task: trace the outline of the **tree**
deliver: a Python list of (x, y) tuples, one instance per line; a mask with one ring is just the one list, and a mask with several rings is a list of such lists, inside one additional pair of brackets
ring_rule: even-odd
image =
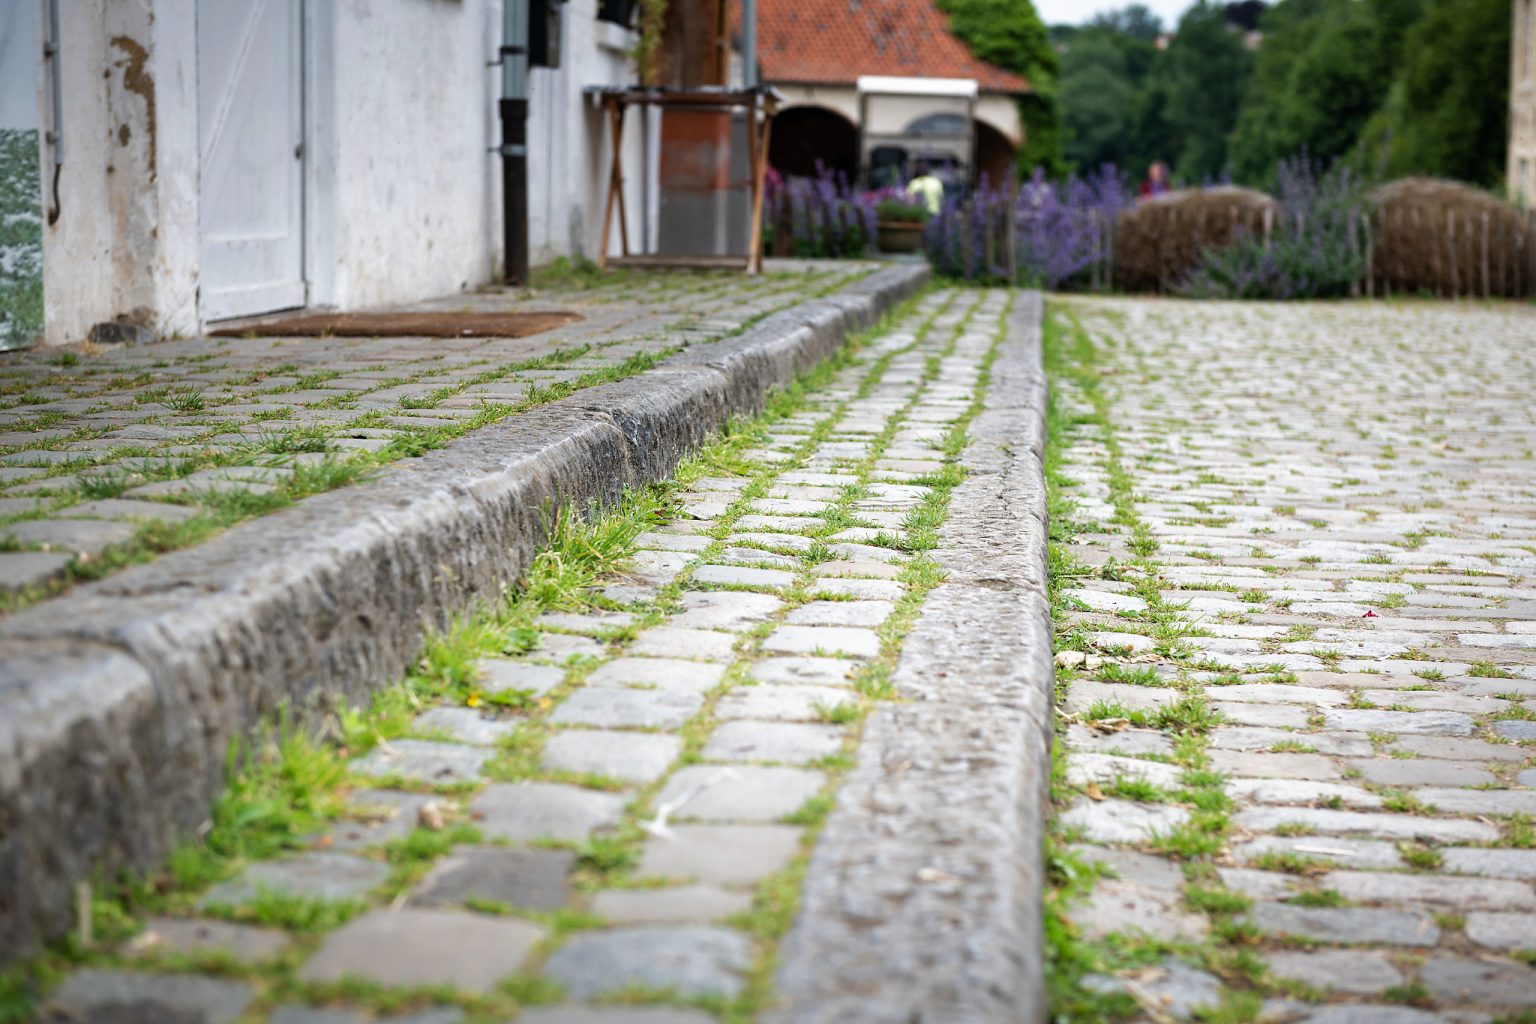
[(1384, 102), (1399, 57), (1405, 28), (1418, 16), (1422, 0), (1285, 0), (1266, 15), (1254, 72), (1229, 144), (1234, 177), (1261, 187), (1269, 187), (1277, 163), (1304, 150), (1327, 163), (1352, 151), (1365, 124)]
[(1201, 0), (1181, 17), (1177, 31), (1158, 70), (1166, 88), (1166, 117), (1170, 130), (1171, 152), (1177, 152), (1175, 172), (1187, 181), (1196, 183), (1222, 175), (1227, 165), (1227, 139), (1237, 118), (1239, 105), (1252, 68), (1252, 56), (1245, 47), (1241, 34), (1228, 26), (1221, 9)]
[(1108, 32), (1090, 31), (1079, 34), (1062, 56), (1060, 79), (1060, 108), (1064, 155), (1071, 165), (1092, 169), (1105, 163), (1125, 164), (1130, 151), (1129, 124), (1138, 90), (1137, 85), (1129, 75), (1121, 48)]
[(1023, 76), (1030, 84), (1033, 94), (1019, 103), (1027, 140), (1018, 161), (1022, 169), (1039, 165), (1054, 173), (1061, 165), (1056, 98), (1058, 61), (1045, 27), (1030, 0), (938, 0), (940, 9), (948, 15), (952, 32), (980, 59)]
[(1160, 18), (1143, 4), (1133, 3), (1120, 10), (1099, 13), (1089, 20), (1089, 27), (1123, 35), (1144, 43), (1155, 43), (1163, 31), (1163, 24)]
[(1511, 21), (1508, 0), (1432, 0), (1427, 12), (1404, 36), (1397, 74), (1384, 105), (1369, 122), (1360, 141), (1360, 158), (1391, 176), (1430, 174), (1492, 187), (1502, 179), (1507, 142), (1508, 83)]

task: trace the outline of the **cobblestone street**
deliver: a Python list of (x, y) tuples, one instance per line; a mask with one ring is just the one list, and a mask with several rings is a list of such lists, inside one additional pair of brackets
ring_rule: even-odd
[(930, 557), (945, 510), (964, 419), (973, 414), (986, 356), (1000, 337), (1006, 292), (933, 292), (772, 425), (685, 472), (663, 518), (637, 537), (631, 568), (586, 591), (596, 610), (549, 613), (508, 633), (481, 631), (456, 698), (424, 708), (347, 766), (355, 780), (343, 819), (289, 856), (255, 862), (206, 890), (175, 894), (131, 941), (64, 981), (49, 1011), (61, 1022), (143, 1006), (187, 1020), (342, 1024), (379, 1018), (416, 1024), (509, 1019), (535, 1024), (743, 1021), (774, 1004), (775, 942), (791, 922), (809, 849), (858, 750), (859, 727), (870, 706), (893, 695), (891, 669), (929, 589), (942, 579)]
[(1087, 898), (1067, 900), (1065, 914), (1092, 952), (1072, 1001), (1116, 1010), (1142, 1020), (1201, 1019), (1387, 1024), (1531, 1019), (1536, 1010), (1536, 772), (1530, 746), (1536, 735), (1536, 577), (1536, 325), (1525, 308), (1469, 304), (1249, 305), (1074, 299), (1053, 304), (1056, 463), (1057, 659), (1064, 758), (1055, 831), (1064, 864), (1102, 869)]
[(569, 310), (582, 316), (574, 323), (525, 338), (209, 337), (58, 353), (15, 353), (0, 360), (0, 607), (54, 591), (73, 578), (89, 578), (320, 490), (350, 482), (370, 469), (441, 445), (455, 436), (592, 384), (628, 377), (683, 349), (732, 336), (762, 317), (854, 279), (868, 268), (817, 266), (781, 261), (763, 276), (618, 274), (595, 280), (573, 275), (531, 295), (493, 290), (414, 305), (413, 310), (443, 313)]

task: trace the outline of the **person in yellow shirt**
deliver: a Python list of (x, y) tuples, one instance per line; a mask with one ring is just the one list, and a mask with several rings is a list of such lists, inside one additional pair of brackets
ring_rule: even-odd
[(931, 215), (936, 215), (941, 211), (944, 195), (944, 186), (942, 181), (932, 173), (927, 161), (920, 160), (916, 164), (915, 169), (916, 173), (906, 186), (906, 194), (914, 200), (922, 203)]

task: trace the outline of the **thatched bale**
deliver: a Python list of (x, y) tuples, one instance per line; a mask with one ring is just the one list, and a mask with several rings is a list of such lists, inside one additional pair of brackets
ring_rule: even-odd
[(1522, 296), (1532, 291), (1532, 251), (1529, 218), (1517, 208), (1488, 193), (1460, 183), (1428, 178), (1407, 178), (1382, 186), (1370, 196), (1376, 211), (1373, 220), (1373, 271), (1377, 290), (1449, 296)]
[(1114, 240), (1115, 286), (1131, 292), (1170, 289), (1195, 269), (1208, 249), (1229, 245), (1244, 233), (1264, 235), (1277, 217), (1278, 205), (1274, 199), (1258, 191), (1230, 186), (1174, 191), (1142, 201), (1118, 216)]

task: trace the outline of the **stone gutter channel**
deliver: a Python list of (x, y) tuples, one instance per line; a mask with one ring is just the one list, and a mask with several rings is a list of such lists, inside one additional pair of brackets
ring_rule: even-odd
[[(92, 877), (153, 868), (202, 823), (219, 788), (229, 744), (288, 706), (303, 715), (365, 700), (372, 689), (404, 674), (417, 656), (423, 636), (520, 577), (543, 538), (543, 525), (556, 504), (608, 503), (628, 489), (663, 477), (734, 416), (759, 412), (769, 394), (834, 352), (850, 333), (870, 326), (927, 281), (927, 267), (893, 265), (834, 294), (768, 317), (737, 338), (687, 350), (635, 378), (593, 388), (474, 432), (435, 452), (388, 469), (373, 482), (336, 490), (0, 620), (0, 965), (14, 961), (70, 925), (73, 884)], [(960, 489), (981, 513), (992, 499), (977, 491), (1008, 459), (975, 467), (979, 474)], [(993, 400), (1019, 391), (1029, 371), (999, 372)], [(1009, 433), (999, 419), (1018, 412), (988, 405), (985, 439)], [(899, 713), (874, 718), (876, 733), (903, 727)], [(972, 587), (940, 601), (961, 616)], [(938, 642), (925, 617), (916, 647)], [(947, 814), (958, 801), (936, 793)], [(945, 749), (946, 734), (934, 734), (934, 751)], [(920, 670), (903, 660), (903, 679)], [(949, 565), (956, 587), (966, 576)], [(980, 545), (983, 523), (967, 542)], [(1004, 605), (1021, 598), (997, 591)], [(1016, 714), (1004, 697), (998, 710)]]
[(993, 365), (983, 410), (972, 423), (962, 462), (969, 474), (954, 491), (935, 555), (948, 580), (929, 592), (916, 626), (906, 638), (894, 678), (898, 700), (880, 704), (867, 720), (857, 767), (848, 775), (807, 869), (801, 915), (781, 945), (777, 987), (784, 1008), (768, 1017), (774, 1024), (999, 1022), (1030, 1024), (1046, 1020), (1042, 922), (1045, 881), (1042, 847), (1048, 803), (1054, 676), (1047, 577), (1047, 510), (1044, 474), (1046, 387), (1041, 348), (1042, 298), (1028, 291), (1015, 301), (1007, 336)]

